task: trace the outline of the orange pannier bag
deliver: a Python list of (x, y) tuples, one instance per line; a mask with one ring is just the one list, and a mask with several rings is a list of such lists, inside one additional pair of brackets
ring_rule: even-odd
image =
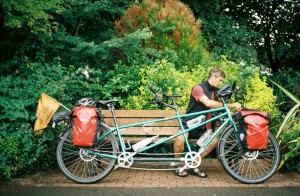
[(269, 131), (270, 117), (268, 113), (266, 112), (247, 109), (241, 111), (236, 114), (235, 118), (239, 123), (239, 132), (240, 138), (242, 142), (243, 147), (249, 150), (264, 150), (268, 147), (267, 146)]
[(101, 133), (99, 127), (100, 124), (102, 119), (100, 114), (97, 108), (91, 107), (82, 106), (78, 106), (73, 109), (72, 115), (71, 115), (73, 119), (72, 130), (73, 131), (72, 136), (72, 141), (75, 146), (86, 147), (90, 147), (94, 145)]

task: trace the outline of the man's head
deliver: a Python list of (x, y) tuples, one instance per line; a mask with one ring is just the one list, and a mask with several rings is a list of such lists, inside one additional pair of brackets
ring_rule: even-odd
[(208, 81), (211, 86), (216, 87), (220, 86), (224, 80), (225, 79), (225, 75), (224, 71), (218, 68), (214, 68), (209, 71)]

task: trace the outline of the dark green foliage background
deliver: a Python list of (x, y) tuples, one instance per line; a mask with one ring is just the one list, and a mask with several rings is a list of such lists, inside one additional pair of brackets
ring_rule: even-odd
[[(165, 59), (176, 63), (178, 55), (172, 51), (164, 51), (157, 49), (144, 47), (150, 33), (142, 29), (120, 38), (114, 28), (114, 22), (121, 17), (125, 9), (136, 2), (129, 0), (112, 0), (108, 1), (88, 0), (77, 1), (69, 0), (30, 0), (22, 1), (0, 0), (0, 131), (0, 178), (9, 179), (15, 176), (52, 168), (56, 166), (55, 154), (57, 138), (62, 129), (52, 129), (50, 125), (39, 138), (33, 134), (33, 127), (36, 116), (37, 102), (41, 93), (45, 92), (71, 109), (77, 100), (83, 97), (91, 97), (97, 100), (102, 99), (118, 98), (126, 100), (140, 85), (139, 69), (143, 65), (152, 65), (156, 60)], [(279, 20), (278, 16), (272, 16), (278, 21), (275, 26), (284, 30), (270, 50), (266, 52), (258, 43), (261, 38), (268, 35), (268, 29), (246, 24), (250, 16), (245, 13), (248, 8), (234, 12), (237, 8), (234, 1), (201, 1), (183, 0), (193, 11), (196, 17), (202, 19), (202, 33), (212, 58), (219, 60), (220, 55), (226, 55), (228, 59), (238, 64), (243, 60), (245, 64), (245, 70), (248, 66), (267, 67), (273, 69), (273, 74), (272, 78), (292, 92), (299, 93), (299, 51), (299, 37), (293, 37), (294, 42), (287, 41), (284, 45), (284, 32), (291, 32), (291, 36), (299, 32), (299, 1), (295, 1), (294, 13), (283, 12), (288, 17), (295, 18), (290, 26)], [(281, 92), (276, 90), (281, 111), (285, 114), (293, 105)], [(291, 156), (296, 158), (286, 163), (286, 170), (299, 170), (299, 164), (295, 165), (295, 160), (299, 160), (299, 146), (298, 151)], [(291, 134), (286, 136), (286, 142), (298, 136)], [(231, 7), (232, 12), (224, 12), (225, 7)], [(240, 29), (232, 28), (232, 25), (239, 23)], [(260, 11), (257, 2), (253, 0), (256, 10)], [(269, 0), (264, 3), (278, 2)], [(266, 54), (273, 51), (271, 57)], [(89, 77), (84, 73), (88, 69)], [(278, 125), (282, 118), (277, 119)], [(283, 68), (289, 71), (283, 72)], [(299, 131), (293, 131), (299, 135)]]

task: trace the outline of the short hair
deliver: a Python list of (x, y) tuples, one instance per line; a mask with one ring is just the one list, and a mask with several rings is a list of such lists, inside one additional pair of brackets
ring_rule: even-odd
[(226, 77), (225, 72), (219, 68), (214, 68), (210, 70), (209, 73), (208, 78), (212, 77), (213, 76), (219, 77), (220, 76), (224, 78)]

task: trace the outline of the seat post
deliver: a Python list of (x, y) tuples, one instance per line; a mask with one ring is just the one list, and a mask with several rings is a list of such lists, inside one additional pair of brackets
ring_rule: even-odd
[(117, 121), (115, 113), (115, 108), (113, 104), (111, 103), (109, 103), (107, 104), (108, 108), (112, 114), (112, 116), (114, 121), (115, 127), (117, 125)]

